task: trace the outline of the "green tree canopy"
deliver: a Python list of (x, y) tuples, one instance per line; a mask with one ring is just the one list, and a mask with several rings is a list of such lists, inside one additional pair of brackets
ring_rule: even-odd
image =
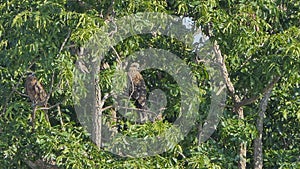
[[(300, 112), (299, 77), (300, 67), (300, 2), (296, 0), (282, 1), (269, 0), (252, 2), (231, 0), (225, 1), (193, 1), (189, 0), (173, 1), (148, 1), (140, 0), (118, 1), (74, 0), (9, 0), (0, 2), (0, 96), (0, 163), (3, 168), (33, 168), (49, 166), (63, 168), (233, 168), (254, 167), (256, 160), (254, 140), (261, 138), (263, 149), (263, 168), (299, 168), (300, 164), (299, 148), (300, 136), (299, 130)], [(129, 158), (116, 155), (97, 147), (85, 127), (80, 124), (75, 111), (75, 100), (72, 96), (76, 66), (82, 55), (82, 46), (103, 27), (122, 17), (140, 12), (152, 12), (163, 13), (191, 19), (192, 29), (207, 36), (217, 55), (216, 65), (221, 69), (228, 95), (221, 121), (213, 135), (205, 142), (199, 144), (199, 136), (211, 103), (210, 79), (208, 71), (196, 50), (197, 42), (192, 48), (182, 43), (182, 39), (162, 35), (159, 31), (146, 34), (140, 34), (126, 38), (120, 43), (112, 47), (104, 58), (98, 78), (102, 96), (110, 92), (119, 61), (142, 49), (155, 48), (167, 50), (179, 56), (189, 66), (198, 85), (199, 115), (196, 119), (197, 124), (183, 140), (166, 148), (167, 152), (144, 158)], [(118, 126), (118, 132), (128, 136), (144, 138), (159, 134), (170, 127), (179, 114), (180, 90), (174, 78), (165, 72), (157, 70), (146, 70), (141, 72), (146, 82), (147, 91), (158, 89), (165, 91), (168, 103), (163, 114), (163, 120), (141, 124), (134, 124), (118, 117), (118, 121), (111, 118), (102, 120), (112, 126)], [(50, 96), (47, 111), (42, 108), (36, 108), (35, 130), (33, 131), (30, 121), (34, 107), (25, 93), (24, 83), (28, 72), (34, 72)], [(114, 110), (110, 108), (115, 98), (110, 97), (104, 100), (103, 115), (113, 115)], [(50, 123), (43, 117), (46, 112), (49, 114)], [(259, 129), (258, 124), (262, 124), (263, 130)], [(265, 97), (268, 104), (262, 104)], [(266, 97), (269, 90), (270, 96)], [(264, 123), (259, 123), (259, 118)]]

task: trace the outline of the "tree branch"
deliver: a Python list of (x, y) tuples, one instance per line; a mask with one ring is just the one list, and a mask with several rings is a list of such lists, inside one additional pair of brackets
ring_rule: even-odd
[[(229, 77), (229, 75), (226, 67), (225, 62), (221, 54), (221, 52), (218, 45), (217, 46), (217, 42), (215, 40), (214, 47), (214, 52), (216, 53), (217, 57), (217, 65), (218, 63), (221, 69), (222, 75), (225, 81), (229, 94), (233, 99), (234, 103), (234, 106), (236, 110), (243, 106), (248, 105), (254, 102), (261, 97), (259, 95), (250, 98), (244, 99), (241, 101), (240, 97), (235, 93), (235, 89)], [(275, 77), (262, 91), (263, 96), (270, 88), (272, 88), (277, 83), (280, 78), (281, 77)]]
[(60, 105), (57, 105), (57, 108), (60, 121), (61, 126), (63, 131), (65, 131), (64, 124), (62, 118), (62, 113), (60, 107)]
[(63, 49), (65, 45), (70, 37), (71, 33), (71, 30), (69, 29), (68, 33), (61, 46), (60, 47), (60, 48), (56, 56), (58, 57), (61, 52)]
[[(113, 108), (113, 106), (108, 106), (106, 107), (101, 109), (101, 111), (104, 111), (108, 109)], [(96, 108), (101, 108), (99, 107), (98, 107)]]
[[(219, 65), (221, 69), (221, 73), (223, 77), (228, 90), (229, 94), (232, 98), (233, 99), (234, 111), (235, 112), (237, 113), (239, 118), (242, 119), (244, 118), (243, 108), (241, 107), (237, 107), (236, 104), (240, 102), (240, 97), (235, 93), (235, 89), (229, 77), (225, 62), (225, 58), (223, 57), (222, 56), (221, 52), (217, 43), (217, 41), (215, 41), (214, 44), (214, 51), (216, 55), (216, 61)], [(244, 169), (246, 168), (246, 164), (247, 146), (245, 142), (241, 142), (239, 146), (239, 155), (238, 168), (240, 169)]]
[(51, 79), (51, 83), (49, 91), (47, 97), (45, 101), (45, 105), (47, 105), (49, 99), (53, 91), (54, 77), (55, 74), (54, 71), (53, 71)]
[(257, 121), (256, 123), (256, 127), (258, 131), (258, 136), (254, 141), (254, 168), (258, 169), (262, 169), (263, 167), (263, 145), (262, 146), (263, 125), (265, 112), (267, 108), (269, 98), (270, 98), (272, 90), (273, 90), (275, 83), (277, 83), (280, 78), (281, 77), (277, 77), (272, 80), (272, 81), (263, 91), (263, 97), (260, 103)]
[[(238, 107), (241, 107), (247, 105), (248, 105), (254, 102), (258, 99), (260, 98), (259, 94), (258, 96), (250, 97), (252, 98), (245, 99), (239, 102), (234, 106)], [(273, 79), (262, 91), (262, 95), (265, 95), (269, 90), (273, 88), (275, 84), (279, 81), (280, 77), (281, 76), (278, 76), (274, 78)]]
[(234, 104), (235, 104), (241, 101), (240, 100), (239, 96), (235, 94), (235, 89), (232, 82), (231, 81), (229, 77), (228, 71), (226, 66), (224, 57), (223, 57), (219, 48), (219, 44), (218, 46), (217, 41), (215, 41), (214, 44), (214, 51), (216, 54), (216, 61), (219, 66), (220, 66), (221, 72), (227, 88), (230, 96), (233, 98)]

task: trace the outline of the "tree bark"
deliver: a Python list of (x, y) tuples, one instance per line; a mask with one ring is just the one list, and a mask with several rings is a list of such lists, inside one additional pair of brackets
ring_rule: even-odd
[[(242, 102), (241, 101), (240, 97), (235, 93), (235, 89), (232, 82), (231, 82), (227, 69), (225, 62), (225, 58), (222, 55), (218, 45), (216, 41), (214, 43), (214, 51), (216, 55), (216, 57), (215, 59), (217, 64), (220, 66), (222, 75), (226, 84), (226, 86), (228, 90), (228, 92), (232, 99), (233, 99), (234, 109), (233, 111), (238, 114), (239, 119), (244, 119), (243, 107), (242, 106), (244, 105), (238, 104)], [(242, 142), (239, 146), (239, 157), (238, 168), (241, 169), (246, 169), (246, 158), (247, 146), (245, 142)]]
[(263, 129), (263, 125), (265, 112), (267, 108), (268, 100), (269, 99), (273, 88), (275, 84), (276, 83), (277, 83), (280, 77), (276, 77), (270, 84), (267, 89), (260, 103), (260, 104), (257, 121), (256, 123), (256, 127), (258, 131), (258, 136), (254, 141), (254, 168), (257, 169), (262, 169), (263, 167), (263, 145), (262, 141)]
[[(247, 146), (246, 142), (242, 142), (241, 144), (240, 142), (239, 148), (240, 146), (239, 153), (239, 157), (238, 168), (241, 169), (246, 169), (246, 162)], [(239, 119), (244, 119), (244, 117), (243, 108), (241, 107), (239, 107), (234, 110), (238, 113)]]
[[(216, 55), (216, 63), (220, 66), (222, 74), (223, 77), (227, 87), (229, 95), (230, 95), (233, 100), (234, 112), (238, 114), (239, 119), (244, 119), (243, 106), (250, 104), (254, 102), (258, 99), (259, 99), (259, 96), (255, 96), (251, 98), (248, 98), (241, 100), (239, 96), (235, 93), (235, 89), (230, 79), (225, 62), (225, 58), (222, 55), (218, 45), (216, 41), (214, 43), (214, 51)], [(241, 169), (246, 169), (246, 162), (247, 146), (246, 142), (242, 142), (239, 146), (239, 157), (238, 168)], [(265, 100), (267, 101), (270, 96), (269, 96), (271, 91), (275, 84), (279, 81), (280, 77), (281, 76), (277, 76), (263, 89), (261, 93), (266, 96)], [(258, 125), (259, 134), (262, 135), (262, 131), (263, 121), (264, 120), (259, 118), (257, 123), (259, 126)], [(257, 159), (262, 161), (262, 156), (261, 154), (262, 152), (257, 151), (258, 154)], [(262, 148), (261, 137), (259, 141), (258, 139), (256, 144), (257, 144), (259, 150), (259, 144)], [(264, 103), (265, 107), (261, 107), (265, 109), (261, 109), (264, 114), (266, 107)], [(262, 162), (257, 162), (260, 163), (262, 164)], [(263, 118), (263, 114), (262, 115), (262, 119)], [(259, 157), (259, 153), (260, 155), (261, 157)]]
[[(101, 148), (102, 144), (102, 105), (103, 107), (102, 100), (102, 95), (101, 90), (99, 84), (99, 79), (98, 74), (100, 70), (99, 67), (100, 67), (98, 62), (97, 64), (97, 62), (93, 64), (92, 75), (92, 79), (94, 84), (93, 89), (93, 99), (92, 120), (92, 131), (91, 135), (93, 142), (98, 146), (96, 147)], [(83, 49), (82, 52), (84, 52)]]
[(98, 84), (96, 82), (95, 87), (95, 104), (93, 114), (93, 128), (92, 139), (99, 148), (101, 147), (102, 143), (102, 111), (102, 107), (100, 107), (101, 103), (101, 92)]

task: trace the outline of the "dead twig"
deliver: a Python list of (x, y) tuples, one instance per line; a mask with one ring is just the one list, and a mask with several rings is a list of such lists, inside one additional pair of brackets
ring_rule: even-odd
[(60, 48), (56, 56), (58, 57), (60, 53), (61, 53), (67, 42), (70, 37), (71, 33), (71, 30), (69, 29), (68, 33), (61, 46), (60, 47)]
[(57, 105), (57, 108), (60, 122), (62, 129), (65, 130), (64, 125), (62, 118), (62, 113), (60, 107), (60, 105)]

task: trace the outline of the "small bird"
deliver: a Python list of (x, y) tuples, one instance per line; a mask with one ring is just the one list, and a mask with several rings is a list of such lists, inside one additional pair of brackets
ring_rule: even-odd
[(37, 79), (34, 73), (30, 72), (32, 73), (28, 73), (25, 84), (25, 88), (26, 92), (28, 95), (34, 106), (44, 106), (46, 105), (47, 95), (43, 87), (39, 81)]

